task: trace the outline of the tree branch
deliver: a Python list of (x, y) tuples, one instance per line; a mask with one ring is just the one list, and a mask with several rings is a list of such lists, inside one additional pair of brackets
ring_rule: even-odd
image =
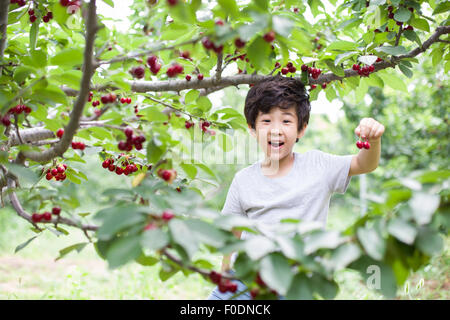
[(1, 36), (0, 43), (0, 75), (2, 74), (3, 66), (3, 59), (7, 41), (7, 31), (8, 19), (8, 15), (10, 0), (0, 0), (0, 38)]
[[(183, 90), (192, 89), (206, 89), (205, 94), (209, 90), (214, 91), (230, 86), (236, 86), (240, 84), (255, 84), (266, 79), (274, 77), (269, 75), (256, 75), (241, 74), (228, 77), (222, 77), (219, 81), (214, 77), (206, 78), (202, 80), (193, 79), (189, 82), (184, 80), (148, 81), (127, 81), (131, 86), (131, 91), (136, 92), (153, 92), (174, 91), (178, 92)], [(437, 28), (435, 33), (419, 47), (413, 50), (408, 54), (396, 57), (392, 57), (392, 61), (384, 61), (374, 64), (375, 72), (387, 68), (393, 68), (399, 60), (416, 56), (427, 49), (433, 43), (438, 41), (440, 35), (450, 33), (450, 26), (441, 26)], [(359, 76), (356, 70), (346, 69), (343, 77), (330, 73), (322, 74), (316, 79), (309, 78), (309, 84), (321, 84), (325, 82), (329, 82), (355, 76)], [(113, 90), (120, 89), (115, 87), (107, 85), (93, 87), (92, 90), (98, 91)], [(63, 87), (63, 91), (68, 95), (75, 95), (77, 91), (72, 89)]]
[(21, 151), (23, 157), (28, 158), (37, 162), (45, 162), (58, 156), (62, 156), (65, 151), (67, 150), (78, 127), (81, 116), (89, 93), (90, 81), (95, 69), (93, 63), (93, 55), (95, 35), (98, 29), (96, 11), (96, 0), (91, 0), (89, 4), (86, 21), (86, 42), (84, 54), (83, 73), (81, 81), (81, 88), (76, 101), (75, 101), (71, 117), (60, 143), (42, 152), (32, 151)]

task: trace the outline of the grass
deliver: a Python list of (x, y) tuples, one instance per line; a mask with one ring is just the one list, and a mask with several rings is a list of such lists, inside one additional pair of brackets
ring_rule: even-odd
[[(164, 282), (159, 279), (159, 266), (145, 267), (135, 263), (131, 263), (115, 270), (108, 269), (107, 263), (97, 255), (92, 245), (88, 245), (81, 253), (72, 252), (62, 259), (55, 261), (59, 250), (74, 243), (87, 241), (82, 232), (73, 228), (70, 235), (58, 237), (49, 232), (44, 233), (15, 255), (14, 248), (34, 235), (25, 221), (7, 209), (2, 209), (0, 216), (0, 299), (149, 299), (153, 300), (166, 299), (182, 299), (205, 300), (215, 286), (197, 274), (186, 277), (180, 272)], [(403, 288), (399, 288), (397, 299), (449, 299), (450, 276), (449, 237), (445, 242), (445, 251), (440, 255), (432, 258), (431, 263), (409, 277)], [(358, 273), (350, 270), (343, 270), (335, 276), (340, 288), (336, 299), (385, 299), (380, 295), (367, 288)], [(344, 228), (359, 216), (355, 209), (347, 210), (340, 206), (331, 206), (328, 224), (329, 228)], [(208, 256), (200, 253), (198, 257), (209, 258), (218, 270), (222, 260), (220, 255)]]

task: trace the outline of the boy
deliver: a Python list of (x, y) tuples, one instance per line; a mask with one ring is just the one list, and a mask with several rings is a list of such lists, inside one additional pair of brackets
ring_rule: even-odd
[[(384, 132), (384, 126), (370, 118), (363, 118), (355, 131), (356, 135), (368, 139), (371, 149), (363, 149), (356, 155), (339, 156), (316, 150), (311, 150), (303, 154), (292, 151), (294, 144), (304, 136), (309, 121), (310, 111), (309, 95), (305, 91), (305, 87), (299, 79), (278, 76), (256, 84), (250, 89), (246, 98), (244, 112), (251, 135), (255, 137), (265, 154), (265, 158), (237, 172), (231, 183), (223, 209), (221, 214), (236, 214), (263, 221), (268, 230), (282, 219), (291, 218), (309, 221), (319, 221), (325, 227), (331, 195), (335, 192), (345, 193), (352, 176), (373, 171), (378, 165), (381, 148), (381, 136)], [(234, 273), (231, 268), (237, 256), (237, 252), (223, 257), (222, 272)], [(221, 293), (216, 286), (208, 299), (217, 300), (229, 299), (233, 294), (229, 292)], [(248, 239), (252, 234), (240, 231), (232, 231), (239, 238)], [(241, 281), (235, 281), (238, 286), (237, 292), (245, 291), (246, 287)], [(249, 292), (241, 295), (236, 299), (251, 299)]]

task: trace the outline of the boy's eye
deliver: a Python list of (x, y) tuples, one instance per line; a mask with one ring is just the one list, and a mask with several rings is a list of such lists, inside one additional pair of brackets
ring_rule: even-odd
[(284, 122), (291, 122), (288, 120), (284, 120)]
[(261, 120), (264, 122), (270, 122), (270, 120)]

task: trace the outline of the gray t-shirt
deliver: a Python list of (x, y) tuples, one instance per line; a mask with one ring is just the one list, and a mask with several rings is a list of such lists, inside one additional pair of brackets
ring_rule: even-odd
[[(289, 173), (281, 177), (275, 178), (270, 178), (262, 174), (260, 160), (249, 166), (238, 171), (235, 175), (230, 186), (223, 209), (220, 213), (242, 215), (252, 219), (256, 219), (270, 231), (270, 227), (278, 223), (282, 219), (290, 218), (305, 221), (320, 221), (325, 228), (331, 195), (336, 192), (344, 194), (351, 179), (348, 175), (353, 155), (339, 156), (313, 149), (302, 154), (294, 152), (294, 164)], [(243, 231), (240, 239), (247, 239), (251, 237), (251, 233)], [(231, 258), (231, 265), (235, 260), (237, 255), (235, 252)]]

